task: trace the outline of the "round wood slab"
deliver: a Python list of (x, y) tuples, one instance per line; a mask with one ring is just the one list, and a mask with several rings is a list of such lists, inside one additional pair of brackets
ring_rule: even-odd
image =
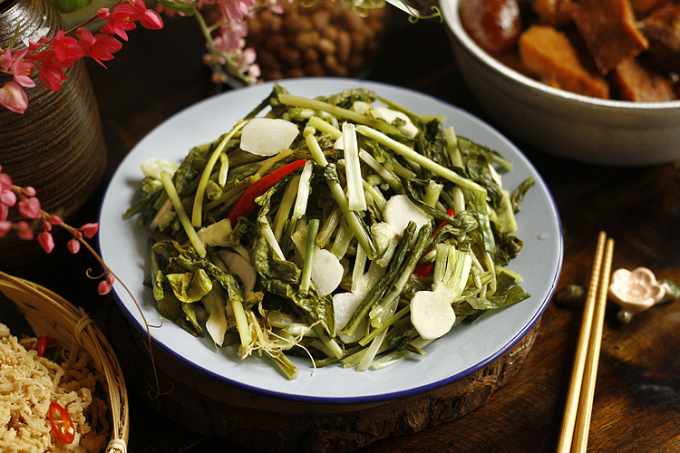
[(243, 448), (272, 452), (299, 451), (319, 453), (337, 453), (355, 450), (383, 438), (411, 434), (428, 427), (454, 420), (483, 405), (492, 393), (505, 385), (518, 371), (528, 354), (536, 338), (540, 322), (506, 354), (477, 372), (446, 386), (406, 398), (367, 404), (316, 404), (278, 399), (248, 392), (225, 384), (190, 368), (159, 349), (153, 351), (162, 395), (150, 398), (150, 389), (155, 387), (154, 375), (144, 337), (130, 324), (119, 311), (114, 309), (110, 318), (108, 336), (118, 354), (128, 386), (139, 392), (155, 410), (195, 433), (217, 436)]

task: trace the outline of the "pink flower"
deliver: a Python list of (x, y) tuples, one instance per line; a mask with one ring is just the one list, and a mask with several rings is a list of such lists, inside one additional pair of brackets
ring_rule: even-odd
[(37, 192), (36, 191), (34, 187), (30, 186), (25, 186), (27, 187), (22, 188), (21, 192), (26, 196), (30, 197), (35, 196)]
[(5, 222), (9, 215), (9, 208), (6, 204), (2, 203), (0, 203), (0, 221), (1, 221)]
[(62, 69), (56, 65), (43, 63), (39, 66), (38, 75), (39, 79), (44, 86), (53, 91), (58, 91), (62, 88), (62, 84), (67, 78)]
[(28, 49), (25, 49), (15, 54), (10, 70), (14, 77), (14, 80), (20, 85), (25, 88), (31, 88), (35, 87), (35, 83), (30, 76), (32, 76), (35, 64), (31, 61), (23, 57), (28, 53)]
[(55, 36), (51, 40), (51, 41), (55, 59), (62, 67), (70, 66), (78, 60), (85, 56), (85, 52), (78, 42), (78, 41), (73, 38), (65, 36), (63, 31), (59, 30)]
[(19, 202), (19, 210), (22, 216), (29, 219), (37, 219), (41, 218), (41, 205), (39, 200), (35, 197), (31, 197), (26, 199)]
[(215, 47), (223, 54), (228, 54), (244, 46), (245, 42), (244, 39), (248, 33), (248, 27), (247, 22), (244, 21), (238, 24), (231, 24), (220, 29), (220, 36), (217, 36), (214, 40)]
[(48, 220), (50, 224), (57, 225), (63, 223), (63, 220), (57, 215), (53, 215), (55, 214), (51, 215), (50, 215)]
[(81, 245), (79, 241), (75, 238), (73, 238), (67, 242), (67, 246), (69, 251), (73, 254), (77, 254), (79, 252)]
[(13, 223), (7, 220), (3, 220), (1, 221), (0, 222), (0, 238), (2, 238), (6, 236), (9, 231), (10, 231)]
[(9, 110), (18, 113), (23, 114), (28, 106), (28, 97), (20, 85), (13, 81), (9, 81), (0, 90), (0, 104)]
[(7, 48), (4, 53), (0, 56), (0, 69), (7, 70), (9, 69), (12, 61), (12, 56), (10, 48)]
[(11, 178), (8, 174), (4, 173), (2, 173), (2, 165), (0, 165), (0, 190), (9, 190), (12, 188), (13, 184)]
[(42, 232), (37, 235), (37, 240), (45, 252), (49, 254), (53, 250), (55, 246), (53, 237), (51, 233), (47, 232)]
[(233, 56), (234, 60), (238, 67), (240, 72), (245, 76), (249, 83), (255, 83), (256, 79), (261, 75), (261, 68), (255, 63), (256, 59), (256, 51), (252, 48), (247, 48), (240, 51), (234, 52)]
[(15, 205), (17, 200), (16, 194), (12, 190), (12, 183), (11, 179), (8, 174), (1, 173), (1, 166), (0, 168), (0, 221), (4, 221), (8, 218), (9, 208)]
[(97, 234), (99, 228), (99, 224), (97, 223), (88, 223), (83, 225), (80, 229), (83, 233), (85, 237), (89, 239), (93, 237)]
[(13, 54), (8, 47), (0, 57), (0, 68), (6, 72), (14, 76), (14, 81), (21, 86), (27, 88), (31, 88), (35, 87), (35, 82), (30, 78), (33, 72), (34, 66), (33, 62), (24, 58), (28, 51), (27, 48)]
[(29, 241), (33, 239), (34, 237), (33, 231), (31, 229), (29, 224), (25, 221), (20, 221), (15, 224), (17, 230), (17, 234), (20, 239)]
[(126, 31), (136, 28), (135, 22), (139, 21), (144, 28), (151, 29), (161, 29), (164, 25), (160, 16), (156, 11), (147, 9), (143, 0), (135, 0), (134, 4), (124, 4), (120, 5), (110, 12), (107, 21), (102, 29), (102, 33), (113, 35), (117, 35), (122, 39), (127, 41), (127, 35)]
[(218, 0), (221, 12), (223, 16), (233, 23), (241, 23), (250, 10), (254, 5), (254, 0)]
[(109, 8), (99, 8), (96, 13), (98, 18), (103, 21), (109, 18), (110, 14), (110, 12)]
[(40, 63), (37, 67), (39, 80), (47, 88), (53, 91), (58, 91), (61, 89), (61, 85), (67, 78), (60, 66), (55, 61), (55, 55), (53, 49), (45, 49), (45, 50), (32, 54), (32, 58)]
[(7, 220), (9, 213), (9, 208), (15, 205), (17, 200), (16, 194), (12, 190), (13, 184), (9, 175), (5, 173), (2, 173), (2, 166), (0, 166), (0, 221), (4, 221)]
[(88, 30), (84, 28), (79, 28), (77, 31), (80, 41), (79, 41), (86, 53), (98, 63), (104, 67), (107, 67), (101, 62), (113, 59), (113, 54), (122, 48), (122, 43), (112, 36), (105, 34), (98, 34), (95, 36)]
[(119, 36), (123, 40), (127, 41), (128, 39), (126, 31), (133, 30), (136, 26), (135, 21), (141, 19), (146, 9), (144, 5), (144, 11), (135, 2), (135, 5), (126, 4), (122, 4), (116, 7), (110, 14), (106, 22), (101, 30), (102, 33)]
[(99, 283), (98, 288), (98, 294), (103, 296), (104, 295), (108, 294), (111, 290), (112, 288), (112, 284), (107, 280), (103, 280)]
[(161, 17), (155, 10), (151, 10), (147, 9), (145, 4), (143, 0), (136, 0), (135, 6), (140, 9), (143, 13), (139, 19), (140, 23), (144, 28), (149, 29), (155, 30), (162, 29), (164, 25)]

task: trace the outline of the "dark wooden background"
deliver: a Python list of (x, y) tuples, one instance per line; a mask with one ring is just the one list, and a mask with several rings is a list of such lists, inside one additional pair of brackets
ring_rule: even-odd
[[(649, 267), (659, 279), (668, 278), (680, 284), (680, 169), (672, 163), (649, 167), (619, 167), (582, 164), (544, 154), (516, 141), (544, 178), (555, 199), (563, 223), (565, 254), (558, 290), (569, 284), (587, 285), (598, 233), (603, 229), (616, 241), (613, 268)], [(680, 452), (680, 302), (655, 307), (635, 317), (632, 323), (623, 326), (615, 321), (615, 308), (607, 311), (592, 421), (589, 452)], [(581, 320), (581, 310), (551, 303), (543, 315), (535, 344), (517, 376), (477, 410), (460, 419), (410, 435), (379, 441), (361, 450), (366, 453), (399, 452), (552, 452), (556, 448), (572, 363)], [(123, 49), (104, 69), (89, 61), (88, 67), (100, 107), (109, 154), (109, 164), (105, 181), (80, 215), (82, 222), (95, 220), (106, 182), (122, 158), (156, 125), (180, 110), (216, 93), (208, 68), (201, 63), (203, 39), (191, 18), (166, 19), (165, 31), (133, 30)], [(460, 77), (448, 43), (444, 25), (435, 20), (409, 24), (403, 15), (395, 15), (389, 26), (388, 46), (383, 48), (368, 79), (418, 90), (460, 107), (488, 121)], [(220, 439), (194, 434), (153, 411), (129, 382), (131, 403), (130, 452), (165, 452), (174, 453), (247, 452)], [(96, 296), (96, 282), (87, 281), (84, 270), (97, 264), (83, 253), (73, 257), (59, 249), (39, 263), (40, 270), (23, 276), (44, 285), (85, 308), (105, 331), (111, 314), (117, 310), (111, 299)]]

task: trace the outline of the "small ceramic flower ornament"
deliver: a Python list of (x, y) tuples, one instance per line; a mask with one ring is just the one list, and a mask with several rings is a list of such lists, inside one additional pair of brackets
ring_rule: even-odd
[(620, 306), (630, 316), (643, 311), (651, 307), (656, 304), (666, 302), (677, 299), (680, 294), (677, 286), (666, 280), (659, 282), (652, 271), (644, 267), (639, 267), (632, 271), (625, 269), (619, 269), (612, 273), (608, 294), (610, 298)]

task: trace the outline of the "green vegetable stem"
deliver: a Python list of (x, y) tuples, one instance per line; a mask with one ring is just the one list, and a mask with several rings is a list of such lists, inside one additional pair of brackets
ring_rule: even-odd
[(216, 141), (191, 148), (178, 166), (173, 164), (161, 172), (146, 171), (138, 195), (123, 218), (139, 217), (139, 224), (149, 228), (149, 283), (159, 312), (196, 337), (208, 334), (217, 348), (236, 346), (239, 357), (264, 356), (288, 380), (299, 375), (297, 355), (309, 358), (315, 366), (355, 367), (359, 371), (388, 367), (414, 354), (426, 354), (428, 345), (463, 322), (472, 321), (486, 312), (513, 305), (531, 296), (521, 287), (522, 277), (508, 267), (522, 249), (516, 216), (533, 180), (524, 181), (512, 192), (502, 187), (503, 176), (513, 165), (497, 152), (456, 134), (439, 116), (414, 113), (359, 87), (315, 100), (293, 95), (276, 84), (271, 94)]

